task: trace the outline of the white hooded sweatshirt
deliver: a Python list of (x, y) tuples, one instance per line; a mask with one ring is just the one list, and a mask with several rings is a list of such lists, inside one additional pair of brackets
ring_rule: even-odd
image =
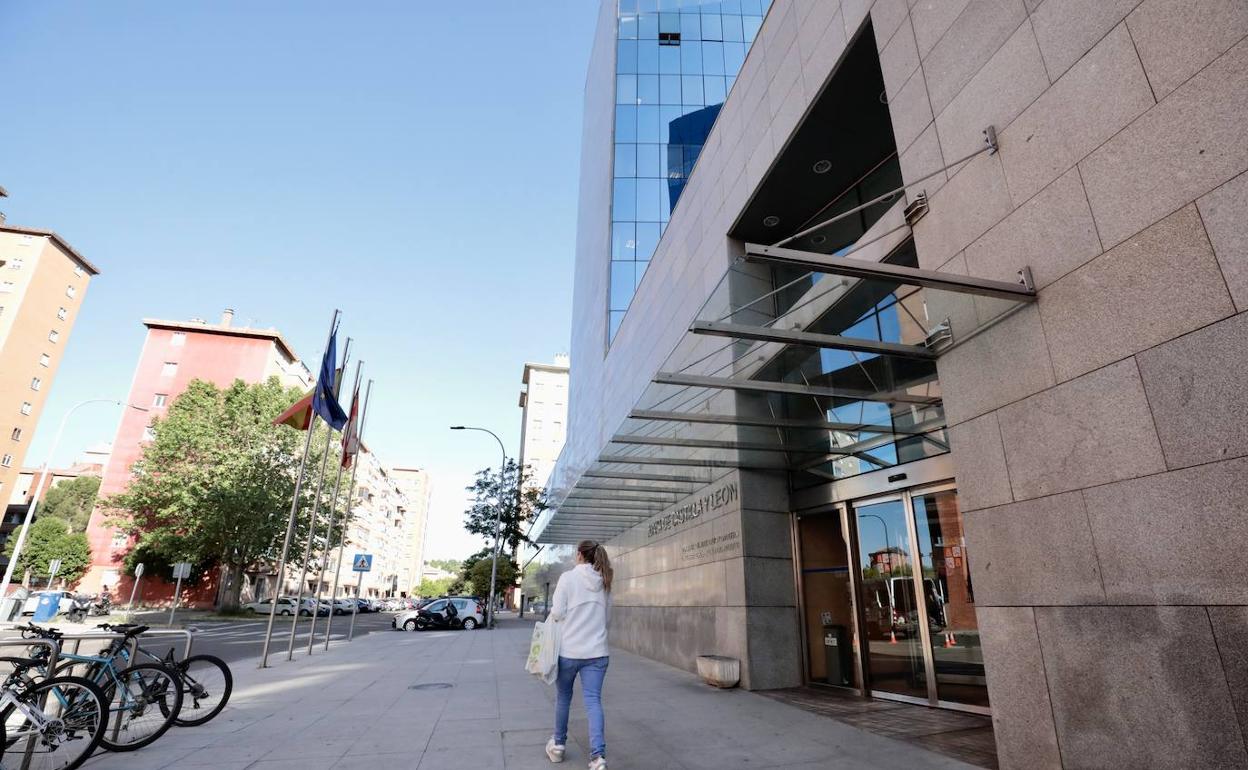
[(558, 624), (559, 634), (559, 655), (566, 658), (585, 659), (609, 656), (607, 625), (609, 620), (610, 601), (609, 592), (604, 590), (602, 575), (589, 564), (579, 564), (560, 576), (553, 597), (551, 616)]

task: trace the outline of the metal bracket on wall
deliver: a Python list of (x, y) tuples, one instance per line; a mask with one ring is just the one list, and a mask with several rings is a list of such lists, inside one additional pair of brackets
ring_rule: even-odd
[(906, 207), (903, 213), (906, 222), (911, 228), (929, 212), (929, 202), (925, 190), (919, 192), (911, 202)]
[(988, 155), (996, 154), (999, 148), (995, 126), (990, 125), (982, 131), (985, 138), (985, 143), (988, 149)]
[(1018, 271), (1019, 281), (1028, 291), (1035, 292), (1036, 288), (1032, 274), (1029, 266), (1025, 266)]
[(936, 350), (941, 344), (951, 342), (953, 338), (950, 318), (946, 317), (937, 325), (928, 331), (924, 341), (925, 346), (932, 350)]

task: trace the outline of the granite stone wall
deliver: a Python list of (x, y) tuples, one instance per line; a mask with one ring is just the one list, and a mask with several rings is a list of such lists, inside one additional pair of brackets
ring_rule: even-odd
[(615, 571), (611, 631), (612, 645), (690, 671), (695, 671), (698, 654), (726, 655), (742, 661), (742, 686), (755, 690), (800, 684), (798, 643), (788, 516), (742, 508), (743, 500), (753, 501), (775, 488), (759, 473), (733, 471), (607, 543)]

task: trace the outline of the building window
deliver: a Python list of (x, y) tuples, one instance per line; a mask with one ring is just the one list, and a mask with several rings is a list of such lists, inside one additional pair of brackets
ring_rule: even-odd
[(19, 426), (12, 429), (11, 438), (14, 441), (20, 441), (22, 434), (22, 430)]
[(0, 293), (10, 293), (15, 291), (15, 283), (11, 281), (2, 281), (0, 284)]
[(46, 367), (50, 366), (50, 355), (46, 354), (41, 354), (39, 362), (41, 366)]
[(33, 409), (33, 405), (29, 402), (22, 402), (20, 409), (21, 414), (26, 415), (30, 415)]
[(178, 364), (175, 362), (165, 362), (162, 367), (161, 373), (161, 377), (171, 377), (176, 376)]
[(167, 394), (161, 394), (159, 393), (154, 395), (153, 402), (153, 406), (158, 407), (165, 407), (167, 399)]
[(144, 428), (143, 436), (142, 441), (153, 441), (155, 438), (155, 434), (153, 428), (149, 425)]
[(11, 454), (4, 454), (0, 459), (0, 466), (7, 467), (12, 467), (13, 457)]
[(75, 265), (74, 270), (76, 276), (81, 277), (85, 275), (85, 271), (81, 265)]
[(63, 307), (59, 307), (57, 313), (57, 318), (60, 320), (66, 320), (67, 316), (67, 309)]
[(40, 378), (34, 377), (31, 381), (30, 387), (32, 390), (39, 391), (42, 383)]
[(76, 296), (76, 287), (69, 285), (66, 289), (66, 296), (72, 298)]
[(171, 346), (184, 346), (186, 339), (186, 332), (173, 332), (170, 342)]
[(48, 340), (53, 343), (58, 342), (59, 338), (59, 331), (55, 330), (51, 330), (48, 336)]
[(24, 259), (20, 257), (16, 257), (12, 259), (8, 267), (12, 270), (19, 270), (23, 268), (24, 264)]

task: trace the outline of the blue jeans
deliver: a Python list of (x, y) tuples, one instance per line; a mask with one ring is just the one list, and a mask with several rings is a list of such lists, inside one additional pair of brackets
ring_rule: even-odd
[(583, 698), (588, 720), (592, 759), (606, 754), (604, 718), (601, 701), (602, 688), (609, 661), (608, 657), (585, 659), (566, 658), (561, 656), (558, 662), (556, 713), (554, 739), (556, 744), (566, 745), (570, 706), (573, 693), (574, 679), (580, 673)]

